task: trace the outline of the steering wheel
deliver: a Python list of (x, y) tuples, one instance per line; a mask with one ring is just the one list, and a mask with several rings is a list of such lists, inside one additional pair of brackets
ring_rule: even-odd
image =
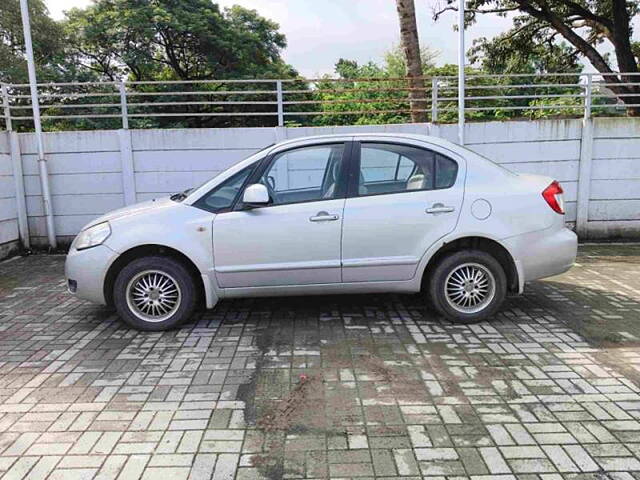
[(272, 202), (277, 204), (278, 197), (275, 191), (275, 182), (272, 176), (267, 176), (262, 183), (266, 186), (269, 196)]

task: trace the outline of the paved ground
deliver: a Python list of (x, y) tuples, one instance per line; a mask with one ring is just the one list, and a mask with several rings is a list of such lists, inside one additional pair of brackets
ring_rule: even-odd
[(177, 332), (150, 334), (127, 330), (109, 310), (73, 299), (64, 291), (63, 257), (35, 256), (0, 264), (0, 471), (5, 479), (200, 479), (398, 477), (517, 479), (640, 479), (640, 246), (582, 248), (578, 266), (566, 275), (530, 285), (525, 296), (511, 299), (493, 322), (461, 327), (441, 321), (415, 297), (388, 295), (227, 301)]

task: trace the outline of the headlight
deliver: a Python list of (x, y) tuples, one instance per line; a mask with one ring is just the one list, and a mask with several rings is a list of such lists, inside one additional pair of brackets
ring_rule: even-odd
[(80, 232), (72, 244), (77, 250), (81, 250), (97, 246), (103, 243), (108, 238), (111, 233), (111, 229), (108, 222), (104, 222), (93, 226)]

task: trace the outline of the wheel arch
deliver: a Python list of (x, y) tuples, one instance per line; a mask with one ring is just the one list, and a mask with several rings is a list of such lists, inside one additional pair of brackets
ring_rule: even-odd
[(500, 264), (503, 268), (507, 279), (507, 291), (514, 293), (519, 292), (520, 286), (520, 282), (518, 270), (514, 258), (506, 247), (496, 240), (487, 237), (479, 236), (466, 236), (444, 242), (436, 252), (429, 259), (422, 273), (421, 288), (424, 289), (428, 284), (430, 274), (439, 261), (447, 255), (454, 252), (471, 249), (483, 251), (493, 256)]
[(146, 256), (164, 256), (172, 258), (178, 261), (184, 265), (192, 276), (197, 289), (198, 298), (205, 302), (207, 290), (201, 272), (193, 261), (183, 253), (174, 248), (158, 244), (146, 244), (130, 248), (118, 256), (109, 267), (106, 274), (103, 289), (104, 298), (107, 305), (113, 306), (113, 289), (115, 281), (119, 272), (132, 260)]

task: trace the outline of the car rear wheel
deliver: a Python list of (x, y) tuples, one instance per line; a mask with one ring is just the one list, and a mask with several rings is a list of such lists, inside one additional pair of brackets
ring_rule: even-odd
[(499, 262), (492, 256), (486, 252), (475, 250), (465, 250), (450, 254), (442, 259), (437, 265), (431, 278), (429, 292), (432, 303), (438, 312), (450, 320), (460, 323), (472, 323), (486, 319), (496, 312), (506, 297), (507, 283), (505, 272)]
[(181, 263), (169, 257), (155, 256), (150, 256), (136, 259), (123, 268), (119, 273), (114, 284), (113, 298), (116, 309), (121, 318), (132, 327), (140, 330), (155, 331), (167, 330), (179, 325), (191, 317), (196, 305), (196, 286), (192, 276)]

